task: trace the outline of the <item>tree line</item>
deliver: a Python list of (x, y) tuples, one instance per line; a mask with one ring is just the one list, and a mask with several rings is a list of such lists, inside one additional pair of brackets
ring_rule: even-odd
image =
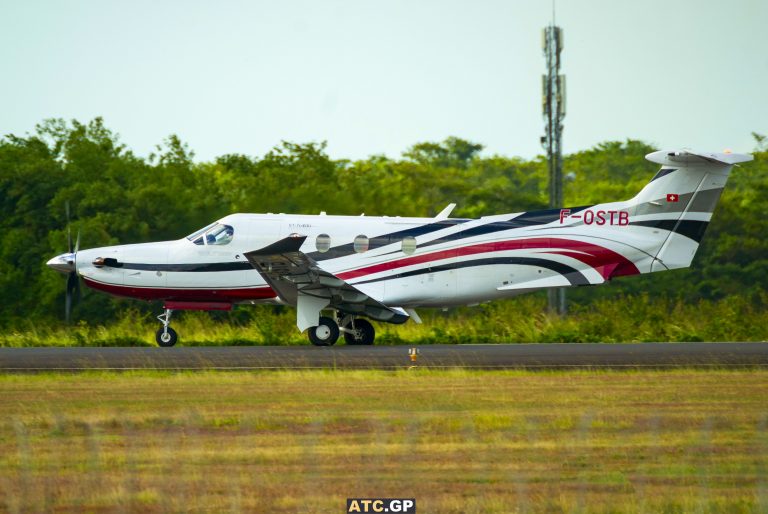
[[(227, 154), (208, 162), (196, 162), (193, 151), (175, 135), (168, 136), (149, 157), (139, 157), (126, 147), (100, 117), (86, 123), (53, 119), (39, 123), (34, 132), (23, 136), (7, 135), (0, 140), (0, 198), (2, 213), (0, 237), (0, 323), (7, 327), (20, 319), (62, 320), (66, 278), (44, 266), (48, 259), (67, 250), (67, 209), (69, 205), (72, 234), (81, 233), (81, 248), (180, 238), (224, 215), (235, 212), (272, 212), (424, 216), (434, 215), (450, 202), (458, 204), (453, 216), (470, 217), (547, 208), (547, 175), (545, 158), (524, 159), (497, 155), (483, 155), (483, 145), (456, 138), (415, 144), (397, 158), (375, 155), (363, 160), (331, 159), (324, 143), (281, 143), (262, 156)], [(733, 295), (759, 300), (768, 283), (768, 163), (764, 141), (756, 134), (755, 161), (735, 168), (691, 269), (617, 280), (607, 287), (581, 288), (568, 294), (576, 302), (587, 303), (608, 297), (624, 297), (643, 292), (651, 296), (690, 301), (723, 299)], [(630, 198), (648, 182), (659, 167), (643, 158), (655, 148), (639, 140), (604, 142), (590, 149), (564, 156), (566, 205), (581, 205)], [(85, 290), (74, 311), (75, 318), (95, 323), (109, 321), (127, 302)], [(157, 311), (157, 305), (139, 307)]]

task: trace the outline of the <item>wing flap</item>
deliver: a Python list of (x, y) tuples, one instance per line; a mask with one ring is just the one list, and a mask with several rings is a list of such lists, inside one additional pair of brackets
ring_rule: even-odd
[(328, 307), (333, 308), (345, 313), (364, 315), (373, 319), (393, 323), (404, 323), (410, 316), (401, 309), (389, 307), (322, 268), (311, 258), (300, 250), (307, 237), (295, 235), (283, 239), (261, 249), (245, 253), (246, 258), (284, 302), (297, 306), (297, 324), (302, 331), (317, 324), (320, 311)]

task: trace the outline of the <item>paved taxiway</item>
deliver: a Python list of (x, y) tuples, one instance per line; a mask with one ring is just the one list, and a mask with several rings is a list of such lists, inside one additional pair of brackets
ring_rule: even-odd
[[(221, 347), (125, 348), (77, 347), (65, 348), (0, 348), (0, 371), (97, 370), (163, 369), (168, 370), (238, 369), (242, 370), (259, 369), (356, 368), (394, 369), (410, 367), (409, 346), (383, 346), (361, 347), (340, 345), (334, 347), (288, 346)], [(489, 345), (434, 345), (412, 346), (420, 350), (416, 364), (420, 367), (512, 368), (553, 368), (586, 367), (628, 368), (635, 367), (709, 367), (768, 366), (768, 343), (642, 343), (638, 344), (511, 344)]]

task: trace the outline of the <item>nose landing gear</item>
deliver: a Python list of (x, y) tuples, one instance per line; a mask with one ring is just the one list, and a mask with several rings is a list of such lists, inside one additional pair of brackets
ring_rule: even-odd
[(169, 326), (171, 317), (173, 310), (166, 308), (164, 314), (157, 316), (158, 320), (163, 323), (163, 327), (156, 332), (156, 341), (159, 346), (164, 347), (171, 347), (175, 345), (178, 338), (176, 331)]

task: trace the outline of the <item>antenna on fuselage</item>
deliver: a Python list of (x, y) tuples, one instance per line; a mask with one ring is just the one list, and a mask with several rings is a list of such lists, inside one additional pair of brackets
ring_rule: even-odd
[(445, 207), (441, 212), (436, 215), (434, 219), (437, 220), (442, 220), (447, 219), (453, 210), (456, 206), (456, 204), (455, 203), (451, 203)]

